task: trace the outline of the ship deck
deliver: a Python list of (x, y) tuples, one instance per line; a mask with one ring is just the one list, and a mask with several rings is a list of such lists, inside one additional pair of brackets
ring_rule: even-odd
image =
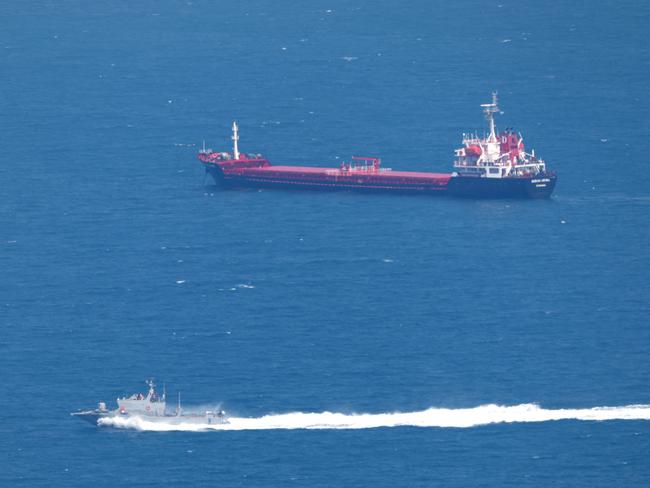
[(356, 177), (360, 176), (373, 177), (385, 177), (389, 179), (397, 178), (399, 179), (404, 178), (426, 180), (447, 180), (451, 178), (451, 174), (445, 173), (418, 172), (383, 170), (376, 171), (368, 170), (344, 170), (336, 168), (295, 166), (281, 166), (271, 165), (269, 166), (254, 168), (246, 168), (246, 173), (255, 173), (257, 174), (270, 173), (293, 175), (328, 176), (347, 177)]

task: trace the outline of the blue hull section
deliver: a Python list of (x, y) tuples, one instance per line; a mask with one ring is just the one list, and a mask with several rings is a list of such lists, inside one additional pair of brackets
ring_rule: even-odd
[(455, 176), (449, 181), (448, 189), (450, 196), (462, 198), (515, 199), (549, 199), (554, 190), (557, 177), (552, 175), (537, 176), (522, 178), (490, 178), (470, 176)]

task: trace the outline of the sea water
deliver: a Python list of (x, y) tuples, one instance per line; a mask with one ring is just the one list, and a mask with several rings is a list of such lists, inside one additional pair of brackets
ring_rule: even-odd
[[(647, 486), (650, 482), (648, 246), (650, 199), (647, 149), (650, 59), (646, 33), (650, 10), (646, 2), (478, 2), (249, 1), (35, 2), (7, 1), (0, 5), (1, 102), (0, 227), (0, 406), (0, 485), (5, 486), (419, 486)], [(560, 174), (554, 197), (548, 201), (460, 201), (446, 198), (273, 191), (223, 191), (206, 178), (195, 156), (203, 142), (216, 150), (229, 150), (231, 121), (240, 123), (240, 150), (263, 153), (275, 164), (339, 165), (353, 155), (382, 157), (384, 166), (402, 170), (449, 172), (463, 133), (486, 130), (479, 104), (490, 102), (492, 90), (499, 92), (498, 126), (521, 130), (525, 144)], [(144, 389), (149, 376), (165, 383), (171, 405), (181, 390), (183, 405), (223, 405), (232, 423), (196, 432), (134, 419), (96, 428), (71, 417), (68, 413)]]

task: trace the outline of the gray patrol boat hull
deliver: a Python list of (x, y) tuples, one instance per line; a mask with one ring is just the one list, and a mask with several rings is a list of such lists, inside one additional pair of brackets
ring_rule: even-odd
[(176, 425), (186, 424), (199, 425), (212, 425), (227, 424), (228, 420), (225, 417), (223, 412), (207, 412), (204, 414), (183, 414), (179, 415), (171, 414), (160, 415), (134, 414), (125, 413), (123, 414), (118, 411), (111, 412), (95, 409), (71, 413), (72, 416), (97, 426), (100, 419), (112, 419), (114, 418), (127, 419), (136, 417), (148, 422), (169, 424)]

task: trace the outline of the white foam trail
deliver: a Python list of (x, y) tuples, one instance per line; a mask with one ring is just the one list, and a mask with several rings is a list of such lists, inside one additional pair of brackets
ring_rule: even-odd
[(491, 404), (472, 408), (460, 409), (432, 408), (417, 412), (369, 414), (346, 414), (329, 412), (315, 413), (306, 413), (300, 412), (268, 415), (257, 418), (228, 417), (229, 424), (211, 425), (165, 422), (152, 422), (139, 417), (123, 418), (106, 418), (99, 421), (100, 425), (145, 431), (196, 431), (219, 430), (262, 430), (285, 429), (364, 429), (407, 426), (418, 427), (464, 428), (497, 423), (507, 423), (544, 422), (562, 420), (598, 421), (621, 420), (650, 420), (650, 405), (634, 405), (614, 407), (600, 407), (576, 409), (546, 409), (534, 404), (524, 404), (513, 406), (503, 406)]

